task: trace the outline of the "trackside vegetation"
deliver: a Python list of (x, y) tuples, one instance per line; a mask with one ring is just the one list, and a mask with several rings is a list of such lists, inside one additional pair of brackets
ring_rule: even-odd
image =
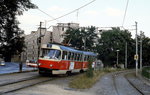
[(93, 71), (93, 77), (91, 77), (87, 76), (87, 72), (76, 76), (69, 84), (69, 87), (77, 89), (84, 89), (92, 87), (102, 76), (108, 73), (118, 71), (122, 69), (107, 68), (102, 69), (104, 70), (99, 70)]
[(86, 73), (86, 76), (90, 78), (92, 78), (94, 75), (92, 65), (93, 61), (91, 60), (88, 61), (89, 65), (88, 63), (88, 69)]
[(142, 71), (142, 75), (147, 78), (150, 79), (150, 67), (143, 67)]

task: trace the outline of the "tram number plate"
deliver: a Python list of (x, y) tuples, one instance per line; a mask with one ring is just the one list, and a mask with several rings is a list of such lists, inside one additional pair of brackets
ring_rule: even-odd
[(73, 70), (74, 68), (74, 62), (70, 62), (69, 70)]

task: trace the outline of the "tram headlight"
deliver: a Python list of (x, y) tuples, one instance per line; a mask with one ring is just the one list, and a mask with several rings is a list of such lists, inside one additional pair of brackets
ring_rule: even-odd
[(51, 67), (54, 65), (50, 64), (50, 68)]
[(42, 63), (37, 64), (40, 66), (41, 64)]

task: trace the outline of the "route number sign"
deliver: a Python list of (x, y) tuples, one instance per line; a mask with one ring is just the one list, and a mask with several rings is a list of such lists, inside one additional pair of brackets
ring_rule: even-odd
[(134, 55), (134, 60), (138, 60), (138, 55)]

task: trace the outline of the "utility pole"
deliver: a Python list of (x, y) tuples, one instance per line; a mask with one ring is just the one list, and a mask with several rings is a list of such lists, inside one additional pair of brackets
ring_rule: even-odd
[(86, 37), (84, 37), (84, 50), (86, 50)]
[(127, 68), (127, 43), (126, 41), (125, 48), (125, 68)]
[(144, 32), (140, 31), (140, 71), (142, 71), (142, 40)]
[(37, 63), (39, 58), (41, 46), (41, 30), (42, 22), (40, 22), (40, 30), (38, 38), (38, 52), (37, 61)]
[(117, 63), (116, 63), (118, 67), (118, 59), (119, 51), (121, 50), (116, 50), (117, 52)]
[(138, 74), (138, 45), (137, 32), (137, 22), (135, 22), (136, 32), (136, 36), (135, 34), (136, 40), (136, 53), (135, 57), (136, 65), (136, 77)]

